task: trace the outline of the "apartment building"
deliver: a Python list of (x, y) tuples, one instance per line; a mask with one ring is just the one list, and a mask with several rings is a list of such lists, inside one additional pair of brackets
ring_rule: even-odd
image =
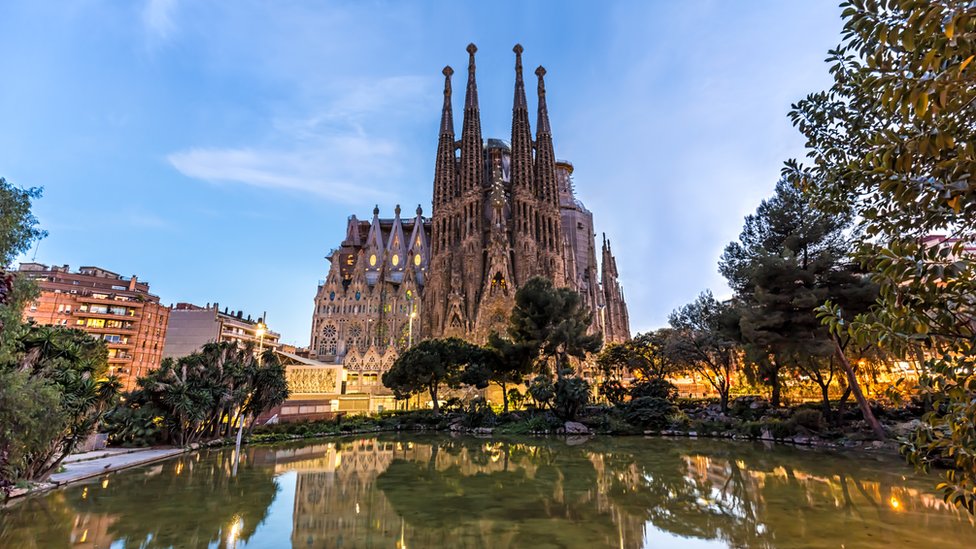
[(206, 343), (213, 342), (233, 341), (242, 344), (250, 342), (257, 347), (278, 349), (280, 334), (267, 328), (262, 318), (253, 318), (249, 315), (245, 316), (242, 310), (231, 311), (226, 308), (221, 312), (217, 303), (200, 306), (189, 303), (177, 303), (170, 310), (163, 356), (176, 358), (188, 355), (200, 350)]
[(161, 361), (169, 318), (169, 308), (160, 304), (158, 296), (152, 294), (148, 283), (139, 281), (136, 275), (126, 278), (114, 272), (95, 266), (84, 266), (72, 273), (68, 265), (50, 266), (38, 263), (21, 263), (17, 274), (32, 279), (40, 289), (40, 297), (28, 304), (24, 314), (27, 319), (43, 325), (55, 325), (81, 329), (106, 342), (108, 348), (110, 372), (120, 377), (126, 390), (133, 388), (137, 378), (158, 367)]

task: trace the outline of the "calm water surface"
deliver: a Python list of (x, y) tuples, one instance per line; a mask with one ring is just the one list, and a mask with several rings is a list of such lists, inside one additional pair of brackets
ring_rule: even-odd
[(647, 547), (758, 547), (771, 548), (976, 547), (976, 527), (969, 517), (948, 508), (929, 493), (933, 480), (916, 477), (898, 461), (723, 441), (625, 438), (584, 440), (451, 438), (444, 436), (384, 436), (247, 448), (235, 477), (231, 449), (182, 456), (159, 464), (108, 475), (85, 484), (24, 500), (0, 512), (0, 548), (305, 547), (309, 548), (536, 547), (634, 548)]

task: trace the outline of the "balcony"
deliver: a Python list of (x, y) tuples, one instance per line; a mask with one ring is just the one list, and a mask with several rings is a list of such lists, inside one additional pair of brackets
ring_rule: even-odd
[(82, 295), (74, 295), (75, 299), (79, 302), (84, 303), (90, 303), (111, 306), (122, 306), (140, 309), (144, 307), (145, 302), (134, 300), (125, 301), (116, 299), (109, 297), (105, 298)]
[(116, 319), (124, 318), (135, 319), (141, 318), (142, 314), (138, 313), (132, 315), (126, 314), (118, 314), (109, 312), (103, 313), (94, 312), (75, 309), (71, 314), (85, 318), (93, 318)]
[(79, 326), (77, 327), (87, 332), (102, 334), (107, 333), (114, 333), (131, 335), (135, 335), (137, 331), (136, 327), (134, 326), (128, 328), (118, 327), (106, 327), (89, 326)]

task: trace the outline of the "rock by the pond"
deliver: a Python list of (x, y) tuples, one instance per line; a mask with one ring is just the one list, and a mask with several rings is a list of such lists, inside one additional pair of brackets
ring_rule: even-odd
[(564, 432), (569, 435), (577, 435), (590, 434), (590, 430), (586, 426), (581, 423), (572, 421), (567, 421), (564, 425)]

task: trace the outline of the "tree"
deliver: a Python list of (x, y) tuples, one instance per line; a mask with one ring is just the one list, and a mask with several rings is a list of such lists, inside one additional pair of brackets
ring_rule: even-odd
[(490, 383), (495, 383), (502, 392), (503, 406), (503, 413), (507, 413), (509, 409), (509, 399), (508, 386), (521, 384), (524, 377), (532, 371), (534, 363), (533, 347), (523, 343), (517, 343), (502, 337), (493, 332), (489, 337), (487, 345), (481, 348), (481, 353), (477, 360), (472, 361), (464, 371), (461, 379), (462, 383), (484, 389)]
[(27, 250), (33, 242), (46, 236), (46, 232), (38, 228), (37, 220), (31, 211), (32, 202), (41, 197), (42, 189), (35, 187), (24, 189), (16, 187), (9, 183), (4, 178), (0, 177), (0, 268), (7, 266), (20, 254)]
[[(758, 377), (772, 388), (772, 405), (780, 406), (781, 370), (788, 365), (785, 361), (802, 357), (815, 358), (832, 352), (826, 331), (819, 328), (814, 309), (824, 302), (828, 289), (824, 287), (825, 275), (831, 271), (840, 268), (850, 248), (848, 230), (852, 222), (848, 212), (827, 212), (816, 208), (802, 191), (786, 180), (781, 180), (776, 185), (774, 196), (762, 201), (755, 214), (747, 215), (739, 240), (728, 245), (719, 264), (720, 271), (735, 291), (740, 311), (740, 326), (746, 354), (758, 368)], [(818, 331), (822, 333), (822, 337), (808, 337)]]
[(781, 370), (798, 371), (813, 380), (820, 389), (825, 418), (831, 416), (829, 389), (837, 371), (833, 342), (829, 333), (820, 323), (815, 310), (827, 300), (843, 302), (848, 315), (864, 312), (877, 296), (877, 288), (848, 258), (855, 235), (849, 232), (852, 222), (849, 212), (827, 212), (816, 207), (802, 190), (784, 179), (777, 183), (774, 196), (762, 202), (754, 215), (747, 216), (739, 241), (728, 244), (720, 262), (720, 270), (735, 290), (743, 346), (747, 363), (754, 365), (755, 377), (771, 386), (773, 406), (780, 405)]
[[(105, 413), (115, 401), (120, 385), (116, 377), (108, 376), (108, 353), (104, 341), (96, 339), (83, 331), (52, 326), (29, 325), (29, 329), (18, 343), (18, 364), (6, 365), (6, 369), (32, 398), (48, 403), (51, 425), (43, 426), (52, 436), (39, 437), (35, 434), (19, 435), (17, 427), (9, 428), (15, 444), (23, 436), (25, 440), (32, 440), (30, 448), (22, 448), (20, 462), (6, 465), (14, 468), (17, 478), (32, 480), (45, 480), (78, 445), (95, 430)], [(9, 446), (10, 442), (0, 441), (0, 447)], [(51, 394), (57, 395), (55, 404)]]
[(288, 395), (284, 368), (272, 350), (266, 351), (259, 361), (252, 344), (239, 345), (234, 342), (207, 343), (199, 352), (176, 359), (168, 358), (163, 360), (160, 367), (137, 380), (137, 390), (130, 394), (124, 408), (113, 413), (112, 419), (121, 431), (114, 434), (118, 439), (136, 438), (124, 431), (131, 427), (139, 431), (143, 426), (140, 419), (148, 416), (161, 418), (162, 431), (158, 436), (163, 440), (179, 446), (191, 444), (205, 438), (229, 436), (234, 427), (250, 418), (251, 426), (258, 415), (284, 402)]
[(46, 236), (46, 232), (40, 229), (37, 220), (31, 212), (32, 202), (40, 197), (42, 192), (40, 188), (21, 189), (12, 185), (5, 179), (0, 176), (0, 364), (10, 362), (15, 352), (16, 343), (27, 329), (23, 319), (23, 310), (25, 304), (36, 297), (36, 288), (28, 278), (16, 277), (5, 269), (17, 256), (27, 250), (34, 242)]
[[(919, 389), (933, 408), (903, 449), (911, 462), (922, 468), (939, 459), (953, 464), (939, 488), (946, 500), (976, 512), (976, 375), (976, 336), (972, 325), (976, 277), (973, 259), (965, 247), (976, 241), (976, 8), (965, 0), (925, 2), (852, 0), (843, 4), (844, 32), (842, 44), (828, 54), (834, 82), (829, 90), (812, 94), (793, 106), (790, 116), (807, 140), (807, 165), (791, 159), (783, 173), (827, 208), (853, 208), (864, 236), (858, 241), (855, 254), (881, 289), (873, 309), (848, 320), (839, 304), (826, 304), (820, 312), (835, 338), (835, 355), (851, 378), (851, 359), (844, 353), (841, 337), (849, 337), (858, 345), (882, 344), (904, 359), (928, 356)], [(946, 239), (925, 239), (936, 233), (949, 233)]]
[(538, 366), (540, 372), (549, 374), (554, 369), (559, 378), (567, 371), (573, 371), (571, 358), (582, 361), (587, 354), (598, 351), (602, 345), (602, 334), (587, 334), (592, 319), (591, 314), (583, 305), (580, 294), (568, 288), (554, 288), (550, 279), (534, 277), (515, 293), (515, 306), (512, 312), (508, 331), (511, 340), (534, 350), (539, 359)]
[(431, 398), (434, 414), (439, 416), (439, 405), (438, 394), (441, 384), (451, 388), (460, 387), (465, 366), (483, 357), (484, 353), (476, 346), (455, 337), (443, 339), (431, 339), (423, 341), (405, 351), (382, 377), (383, 384), (394, 391), (397, 399), (407, 398), (412, 394), (426, 391)]
[[(676, 372), (680, 367), (671, 360), (666, 351), (666, 345), (671, 333), (670, 329), (664, 328), (655, 331), (637, 334), (633, 339), (622, 343), (613, 343), (606, 345), (597, 357), (596, 362), (604, 377), (600, 390), (613, 404), (618, 404), (627, 393), (633, 395), (645, 392), (645, 385), (652, 384), (658, 385), (668, 376)], [(625, 373), (635, 378), (631, 387), (625, 388), (621, 382), (621, 378)]]
[(727, 413), (731, 379), (736, 362), (737, 345), (732, 335), (735, 331), (738, 320), (731, 305), (718, 302), (709, 291), (705, 291), (693, 302), (673, 312), (668, 319), (673, 331), (667, 343), (667, 353), (670, 358), (685, 369), (700, 375), (719, 393), (722, 413)]

